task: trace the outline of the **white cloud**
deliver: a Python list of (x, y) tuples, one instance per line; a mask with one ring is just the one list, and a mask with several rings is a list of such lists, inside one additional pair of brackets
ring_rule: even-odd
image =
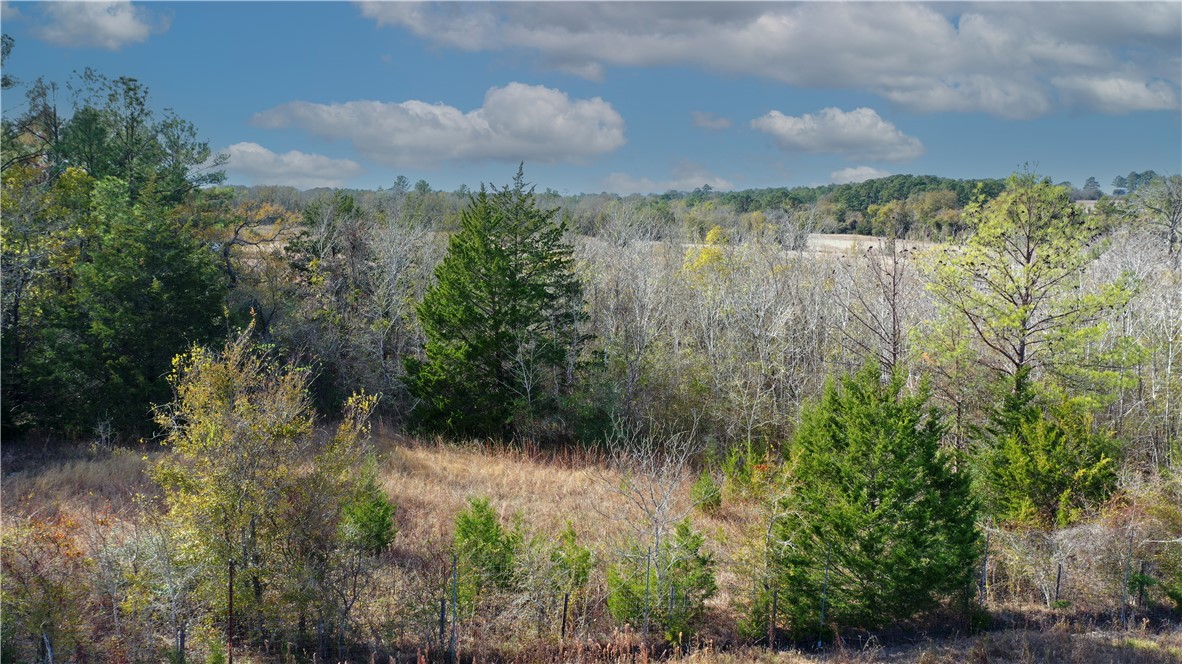
[[(1154, 80), (1174, 93), (1173, 108), (1178, 108), (1177, 92), (1182, 82), (1182, 4), (1175, 2), (1123, 3), (838, 3), (834, 2), (766, 3), (693, 2), (689, 3), (443, 3), (432, 5), (363, 1), (360, 12), (378, 24), (406, 30), (442, 46), (468, 51), (519, 50), (536, 53), (542, 65), (597, 81), (605, 77), (605, 67), (693, 66), (716, 72), (759, 76), (801, 87), (868, 90), (912, 110), (983, 112), (1014, 119), (1043, 115), (1059, 108), (1060, 81), (1078, 77), (1105, 79), (1115, 75), (1148, 88)], [(1067, 104), (1094, 104), (1085, 108), (1115, 114), (1146, 107), (1142, 99), (1073, 97)]]
[(266, 128), (299, 127), (325, 139), (350, 141), (366, 158), (394, 167), (430, 167), (446, 161), (493, 159), (551, 162), (566, 161), (579, 162), (625, 145), (624, 120), (609, 103), (599, 98), (571, 100), (563, 91), (513, 82), (504, 87), (492, 87), (486, 94), (481, 108), (466, 112), (445, 104), (430, 104), (415, 100), (401, 102), (357, 101), (333, 104), (318, 104), (296, 101), (254, 115), (255, 124)]
[(0, 1), (0, 20), (11, 20), (22, 16), (20, 10), (6, 1)]
[(1166, 110), (1177, 108), (1179, 104), (1179, 93), (1161, 80), (1148, 82), (1116, 76), (1108, 77), (1089, 77), (1077, 76), (1054, 79), (1054, 83), (1065, 100), (1079, 107), (1094, 108), (1106, 113), (1121, 114), (1139, 110)]
[(735, 187), (729, 180), (710, 174), (702, 164), (690, 161), (684, 161), (675, 165), (671, 170), (669, 179), (658, 181), (645, 177), (638, 177), (619, 172), (613, 172), (601, 181), (602, 190), (623, 195), (637, 193), (645, 194), (656, 193), (663, 193), (670, 190), (689, 191), (708, 185), (714, 190), (731, 190)]
[(363, 169), (359, 163), (346, 159), (337, 159), (315, 154), (308, 154), (294, 150), (282, 154), (278, 154), (253, 142), (239, 142), (222, 151), (230, 156), (227, 169), (230, 173), (243, 176), (253, 184), (285, 185), (303, 189), (319, 187), (344, 187), (349, 179), (362, 173)]
[(34, 33), (42, 39), (57, 46), (82, 47), (95, 47), (110, 50), (118, 50), (129, 44), (144, 42), (154, 32), (162, 32), (168, 29), (169, 25), (167, 20), (125, 0), (109, 1), (63, 2), (49, 2), (42, 5), (44, 15), (49, 21), (37, 28)]
[(868, 166), (859, 166), (842, 169), (834, 172), (830, 174), (830, 181), (835, 184), (842, 184), (862, 182), (867, 180), (886, 177), (892, 173)]
[(732, 124), (729, 118), (718, 116), (712, 113), (697, 111), (692, 111), (691, 115), (694, 126), (707, 129), (718, 130), (729, 128)]
[(904, 134), (891, 123), (884, 120), (872, 109), (860, 108), (847, 112), (832, 107), (823, 109), (816, 114), (805, 114), (801, 116), (787, 116), (775, 110), (751, 121), (751, 127), (772, 135), (783, 150), (843, 154), (855, 159), (898, 161), (912, 160), (924, 154), (924, 148), (918, 139)]

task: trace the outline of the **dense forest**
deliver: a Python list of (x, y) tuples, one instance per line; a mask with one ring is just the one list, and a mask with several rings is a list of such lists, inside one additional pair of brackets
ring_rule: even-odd
[(753, 647), (801, 647), (920, 633), (986, 630), (1025, 610), (1118, 630), (1137, 626), (1166, 662), (1182, 645), (1147, 637), (1177, 628), (1182, 592), (1182, 176), (1135, 172), (1113, 179), (1114, 197), (1028, 172), (979, 182), (903, 174), (853, 184), (724, 192), (708, 188), (646, 196), (538, 193), (526, 178), (546, 180), (532, 165), (499, 182), (448, 193), (403, 178), (377, 191), (224, 186), (224, 162), (179, 115), (154, 108), (142, 82), (85, 71), (69, 84), (69, 113), (55, 83), (28, 83), (24, 110), (4, 119), (2, 179), (3, 661), (222, 661), (237, 650), (258, 661), (466, 658), (611, 661)]

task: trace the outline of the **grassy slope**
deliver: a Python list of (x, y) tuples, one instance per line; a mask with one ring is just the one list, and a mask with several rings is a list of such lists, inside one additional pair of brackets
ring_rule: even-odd
[[(375, 442), (382, 461), (381, 483), (397, 505), (400, 531), (394, 547), (395, 560), (431, 560), (451, 541), (454, 516), (470, 496), (486, 496), (507, 521), (517, 514), (529, 532), (557, 533), (570, 518), (583, 538), (602, 556), (610, 557), (630, 533), (626, 521), (616, 517), (627, 512), (612, 489), (621, 476), (577, 454), (554, 459), (515, 451), (492, 451), (475, 446), (436, 445), (379, 433)], [(693, 662), (965, 662), (1182, 662), (1182, 634), (1139, 631), (1116, 633), (1038, 613), (1038, 609), (1013, 613), (1015, 626), (976, 636), (902, 639), (886, 645), (855, 646), (851, 644), (830, 653), (786, 652), (773, 655), (759, 648), (736, 648), (726, 652), (700, 650), (685, 658)], [(2, 502), (5, 519), (34, 512), (43, 517), (58, 511), (74, 514), (84, 524), (101, 511), (132, 519), (137, 507), (135, 493), (154, 494), (146, 473), (151, 457), (164, 452), (146, 449), (69, 455), (38, 459), (16, 458), (6, 449)], [(734, 572), (740, 541), (756, 514), (751, 506), (725, 507), (715, 515), (694, 514), (695, 525), (708, 534), (719, 563), (720, 594), (713, 602), (712, 628), (706, 635), (716, 643), (730, 642), (729, 630), (734, 621), (729, 594), (738, 590), (741, 580)], [(686, 477), (678, 498), (686, 508), (689, 503), (689, 481)], [(632, 659), (618, 655), (596, 658), (601, 661)], [(544, 657), (553, 658), (559, 654), (550, 650)]]

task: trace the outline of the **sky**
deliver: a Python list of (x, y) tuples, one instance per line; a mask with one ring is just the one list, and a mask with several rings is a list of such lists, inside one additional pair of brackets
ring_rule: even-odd
[[(70, 105), (63, 86), (86, 66), (110, 77), (132, 76), (149, 87), (153, 105), (192, 121), (214, 150), (229, 154), (228, 183), (388, 189), (400, 174), (442, 190), (507, 184), (522, 161), (528, 182), (564, 193), (648, 193), (709, 187), (722, 190), (843, 183), (904, 172), (958, 178), (1002, 177), (1025, 169), (1080, 186), (1092, 176), (1109, 192), (1113, 177), (1135, 171), (1182, 173), (1182, 2), (857, 3), (615, 2), (408, 3), (404, 2), (3, 2), (0, 22), (16, 42), (5, 72), (26, 84), (41, 76), (62, 86), (61, 106)], [(22, 111), (21, 87), (2, 97), (6, 117)]]

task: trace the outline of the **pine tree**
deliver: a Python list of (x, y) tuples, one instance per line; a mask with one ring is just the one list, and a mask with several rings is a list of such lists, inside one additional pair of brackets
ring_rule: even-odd
[(817, 627), (823, 595), (827, 604), (826, 623), (850, 627), (874, 627), (891, 620), (905, 620), (968, 588), (980, 537), (975, 528), (976, 508), (966, 473), (956, 471), (938, 446), (945, 429), (937, 412), (927, 409), (927, 386), (911, 397), (903, 394), (904, 377), (897, 373), (884, 385), (875, 366), (869, 366), (856, 375), (827, 386), (821, 401), (806, 409), (792, 448), (790, 466), (795, 472), (795, 486), (782, 501), (773, 530), (775, 546), (771, 552), (783, 607), (787, 607), (794, 630), (804, 635)]
[(424, 359), (407, 360), (409, 391), (421, 400), (414, 414), (420, 426), (465, 435), (510, 437), (530, 433), (532, 425), (556, 411), (558, 397), (570, 382), (568, 363), (573, 348), (580, 340), (576, 325), (582, 317), (582, 287), (573, 275), (573, 247), (563, 241), (566, 224), (555, 220), (556, 210), (539, 209), (532, 187), (527, 188), (520, 168), (511, 186), (490, 192), (482, 187), (461, 215), (461, 230), (451, 238), (448, 253), (435, 271), (436, 280), (417, 309), (427, 340)]

